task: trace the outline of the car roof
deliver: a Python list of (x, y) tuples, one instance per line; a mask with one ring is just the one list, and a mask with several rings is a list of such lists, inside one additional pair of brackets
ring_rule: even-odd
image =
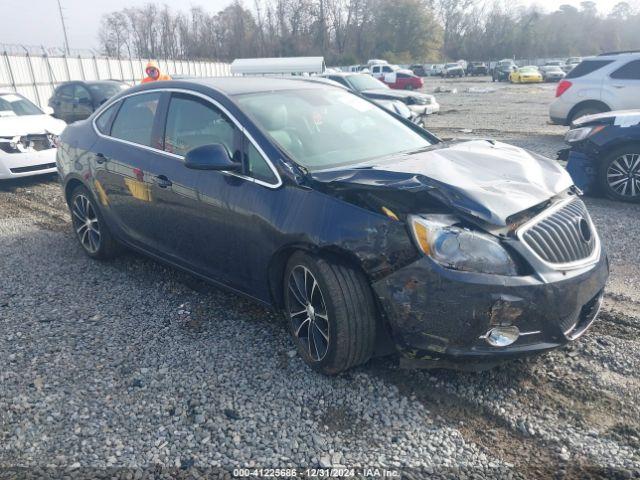
[(596, 57), (592, 57), (586, 58), (589, 60), (595, 59), (626, 60), (630, 58), (636, 58), (636, 57), (640, 58), (640, 51), (624, 51), (622, 52), (613, 52), (605, 53), (601, 54)]
[(134, 90), (142, 90), (164, 88), (186, 88), (196, 86), (208, 87), (218, 91), (228, 96), (274, 91), (291, 90), (336, 88), (327, 82), (309, 81), (309, 77), (300, 77), (300, 79), (289, 77), (249, 76), (246, 77), (234, 76), (232, 77), (213, 77), (193, 78), (177, 80), (170, 80), (158, 82), (150, 82), (133, 87)]
[(306, 76), (300, 79), (277, 77), (257, 76), (259, 77), (226, 77), (195, 79), (191, 80), (192, 82), (207, 86), (212, 87), (228, 95), (236, 95), (240, 94), (264, 92), (278, 90), (287, 90), (311, 88), (326, 88), (330, 86), (326, 83), (314, 82), (308, 82)]
[(82, 80), (74, 80), (61, 82), (58, 86), (64, 86), (72, 84), (100, 85), (119, 84), (126, 84), (123, 81), (114, 79), (109, 79), (105, 80), (88, 80), (90, 81)]

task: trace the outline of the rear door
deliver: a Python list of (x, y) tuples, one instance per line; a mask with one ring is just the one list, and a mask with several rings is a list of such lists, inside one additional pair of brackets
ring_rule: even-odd
[(613, 102), (616, 102), (612, 106), (614, 110), (620, 110), (640, 108), (640, 59), (636, 59), (625, 64), (610, 74), (610, 84), (612, 91)]
[(166, 102), (162, 104), (163, 93), (156, 91), (136, 94), (128, 97), (118, 103), (116, 112), (107, 111), (95, 121), (100, 131), (103, 117), (114, 112), (115, 118), (104, 123), (104, 129), (93, 148), (94, 156), (92, 161), (98, 194), (112, 225), (131, 243), (152, 251), (161, 251), (161, 247), (158, 243), (158, 235), (165, 228), (160, 222), (156, 200), (151, 194), (152, 187), (157, 180), (155, 174), (158, 158), (163, 154), (158, 152), (160, 126), (157, 121), (156, 113)]

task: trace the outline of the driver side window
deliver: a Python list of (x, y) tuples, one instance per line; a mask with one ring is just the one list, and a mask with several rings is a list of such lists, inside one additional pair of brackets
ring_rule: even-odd
[(236, 154), (236, 129), (232, 122), (218, 109), (210, 103), (197, 97), (181, 94), (174, 94), (171, 98), (167, 117), (164, 141), (164, 150), (184, 157), (188, 151), (199, 146), (214, 144), (222, 144), (227, 150), (232, 159)]

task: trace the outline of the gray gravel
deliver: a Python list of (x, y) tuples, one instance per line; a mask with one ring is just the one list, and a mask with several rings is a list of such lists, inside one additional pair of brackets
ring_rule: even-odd
[[(107, 264), (86, 259), (73, 237), (57, 181), (47, 177), (0, 184), (0, 470), (19, 467), (89, 477), (102, 472), (138, 478), (145, 472), (193, 472), (205, 468), (321, 466), (337, 465), (403, 468), (408, 477), (424, 478), (426, 472), (445, 477), (492, 478), (545, 478), (556, 474), (568, 478), (628, 478), (640, 476), (640, 286), (640, 266), (637, 240), (640, 236), (639, 207), (594, 198), (586, 200), (610, 254), (612, 273), (602, 317), (584, 337), (567, 348), (537, 358), (520, 360), (484, 373), (401, 370), (393, 358), (378, 359), (336, 378), (326, 378), (309, 370), (296, 354), (278, 315), (233, 295), (215, 289), (184, 274), (131, 253)], [(435, 132), (442, 136), (471, 136), (498, 131), (498, 137), (549, 155), (562, 145), (563, 127), (546, 125), (546, 107), (553, 96), (553, 86), (500, 86), (499, 93), (464, 93), (467, 87), (494, 86), (479, 79), (455, 81), (427, 79), (427, 91), (441, 84), (457, 86), (459, 94), (437, 94), (444, 113), (429, 120)]]

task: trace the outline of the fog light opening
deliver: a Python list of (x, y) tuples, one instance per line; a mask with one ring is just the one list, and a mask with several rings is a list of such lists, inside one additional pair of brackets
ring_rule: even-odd
[(519, 338), (520, 334), (518, 327), (514, 326), (498, 326), (500, 327), (495, 327), (488, 331), (483, 337), (489, 345), (497, 347), (505, 347), (511, 345)]

